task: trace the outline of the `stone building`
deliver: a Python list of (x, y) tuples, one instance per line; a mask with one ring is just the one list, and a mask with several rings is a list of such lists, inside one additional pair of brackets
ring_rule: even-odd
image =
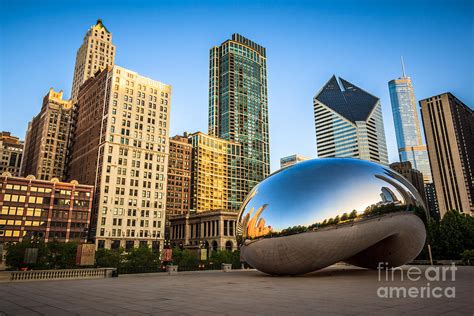
[(166, 190), (169, 144), (169, 120), (171, 93), (171, 86), (162, 83), (140, 75), (130, 70), (114, 65), (98, 72), (81, 86), (77, 100), (77, 109), (73, 131), (74, 141), (71, 147), (69, 178), (95, 186), (91, 232), (98, 248), (114, 248), (122, 247), (129, 249), (143, 244), (148, 245), (157, 251), (163, 246), (165, 222)]
[(67, 151), (71, 129), (73, 108), (71, 100), (63, 100), (63, 91), (56, 92), (51, 88), (44, 98), (41, 110), (28, 125), (28, 129), (26, 134), (23, 159), (21, 167), (21, 176), (33, 175), (37, 178), (43, 180), (49, 180), (56, 178), (60, 180), (64, 179), (66, 165)]
[(221, 250), (229, 250), (233, 251), (238, 249), (236, 238), (237, 218), (238, 214), (233, 211), (218, 210), (195, 213), (170, 217), (170, 243), (172, 247), (182, 247), (192, 249), (206, 248), (210, 251)]
[(2, 131), (4, 132), (0, 132), (0, 175), (4, 172), (8, 172), (14, 176), (19, 176), (22, 157), (23, 153), (24, 143), (20, 141), (18, 137), (13, 136), (8, 132)]

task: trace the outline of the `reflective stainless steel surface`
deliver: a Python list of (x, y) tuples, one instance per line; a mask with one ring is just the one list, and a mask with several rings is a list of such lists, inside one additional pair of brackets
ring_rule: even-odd
[[(346, 158), (325, 158), (302, 162), (274, 173), (254, 188), (244, 202), (239, 215), (238, 238), (243, 259), (256, 268), (271, 274), (296, 274), (309, 272), (342, 260), (361, 266), (372, 268), (378, 266), (376, 260), (386, 261), (391, 265), (403, 264), (415, 258), (423, 247), (426, 235), (423, 223), (415, 214), (424, 214), (424, 206), (421, 197), (414, 187), (402, 176), (385, 166), (362, 160)], [(411, 243), (410, 247), (399, 243)]]

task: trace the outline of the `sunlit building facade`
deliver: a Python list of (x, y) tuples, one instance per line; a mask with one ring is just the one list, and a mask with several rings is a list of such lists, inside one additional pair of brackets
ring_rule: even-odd
[(473, 173), (474, 151), (474, 111), (469, 107), (450, 93), (444, 93), (420, 101), (421, 111), (432, 173), (440, 215), (442, 218), (446, 212), (454, 209), (469, 215), (474, 215), (474, 177)]
[(269, 174), (270, 168), (269, 135), (267, 88), (267, 76), (266, 49), (250, 40), (238, 34), (233, 34), (231, 39), (227, 40), (219, 46), (211, 47), (210, 54), (209, 110), (209, 134), (229, 141), (241, 143), (243, 166), (245, 174), (244, 190), (247, 194), (252, 188)]
[(21, 176), (34, 175), (37, 179), (44, 180), (49, 180), (56, 178), (63, 181), (65, 172), (68, 144), (71, 130), (73, 109), (71, 100), (64, 100), (62, 91), (56, 92), (51, 88), (43, 99), (42, 107), (40, 113), (28, 124), (28, 128), (25, 139), (25, 143), (23, 159), (21, 169)]
[(10, 132), (0, 132), (0, 175), (4, 172), (8, 172), (14, 176), (20, 176), (20, 169), (23, 152), (24, 144), (18, 137), (12, 136)]
[(71, 99), (76, 102), (80, 87), (88, 78), (93, 77), (97, 71), (104, 69), (108, 66), (113, 66), (115, 57), (115, 47), (112, 42), (112, 34), (104, 25), (99, 18), (94, 26), (91, 26), (87, 32), (83, 40), (83, 43), (77, 51), (71, 95)]
[(79, 184), (77, 181), (66, 182), (37, 180), (34, 176), (22, 177), (13, 177), (3, 174), (0, 177), (0, 243), (21, 241), (25, 238), (38, 238), (46, 242), (55, 240), (65, 242), (71, 241), (80, 242), (86, 242), (87, 238), (91, 214), (91, 208), (93, 196), (93, 186)]
[(96, 185), (96, 194), (93, 205), (92, 234), (98, 248), (115, 248), (123, 247), (128, 250), (139, 245), (149, 245), (156, 251), (163, 247), (166, 198), (166, 185), (168, 169), (169, 135), (169, 122), (171, 86), (142, 76), (125, 68), (114, 66), (100, 71), (82, 85), (78, 95), (77, 108), (74, 131), (74, 142), (72, 146), (69, 173), (70, 178), (77, 179), (82, 183)]
[(191, 199), (191, 209), (197, 212), (220, 210), (230, 210), (237, 211), (245, 197), (247, 188), (245, 176), (241, 156), (242, 147), (240, 143), (229, 141), (205, 134), (201, 132), (196, 132), (189, 136), (192, 146)]
[(381, 105), (379, 99), (344, 79), (333, 76), (316, 95), (313, 100), (316, 131), (318, 157), (322, 158), (331, 157), (352, 157), (388, 165), (388, 159)]

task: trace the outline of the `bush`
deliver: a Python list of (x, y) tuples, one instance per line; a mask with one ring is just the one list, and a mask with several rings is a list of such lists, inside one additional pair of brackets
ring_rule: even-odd
[(161, 263), (159, 257), (159, 253), (155, 253), (147, 246), (143, 245), (136, 248), (134, 248), (124, 256), (124, 260), (123, 264), (124, 268), (129, 269), (135, 269), (137, 268), (146, 270), (149, 269), (158, 269)]
[(240, 251), (220, 250), (216, 250), (218, 251), (212, 251), (211, 255), (209, 259), (211, 261), (214, 263), (220, 264), (224, 263), (231, 264), (235, 267), (239, 267), (240, 265)]
[(474, 249), (470, 249), (472, 250), (466, 250), (462, 252), (461, 257), (463, 261), (466, 265), (474, 265)]
[(69, 242), (65, 243), (63, 242), (53, 241), (46, 245), (49, 251), (49, 257), (48, 261), (51, 268), (56, 269), (61, 269), (74, 268), (76, 265), (76, 256), (78, 244), (74, 242)]
[(177, 265), (186, 266), (188, 266), (197, 265), (199, 261), (198, 258), (196, 251), (192, 251), (188, 249), (173, 248), (173, 263)]

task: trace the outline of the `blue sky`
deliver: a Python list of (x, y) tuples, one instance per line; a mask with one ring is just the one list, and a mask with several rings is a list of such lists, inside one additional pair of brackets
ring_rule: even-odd
[(50, 87), (63, 90), (69, 98), (76, 52), (88, 28), (100, 17), (113, 35), (113, 41), (117, 48), (116, 64), (173, 86), (171, 121), (171, 134), (207, 130), (208, 100), (208, 59), (210, 47), (221, 44), (236, 31), (267, 48), (270, 139), (272, 170), (278, 169), (280, 157), (296, 153), (316, 158), (316, 144), (313, 115), (312, 98), (333, 73), (340, 76), (373, 94), (381, 99), (390, 161), (398, 160), (387, 82), (401, 75), (400, 55), (404, 56), (407, 72), (412, 78), (418, 100), (449, 91), (470, 106), (474, 106), (474, 25), (474, 1), (338, 1), (82, 1), (1, 1), (0, 28), (0, 128), (23, 138), (29, 120), (40, 110), (42, 99)]

